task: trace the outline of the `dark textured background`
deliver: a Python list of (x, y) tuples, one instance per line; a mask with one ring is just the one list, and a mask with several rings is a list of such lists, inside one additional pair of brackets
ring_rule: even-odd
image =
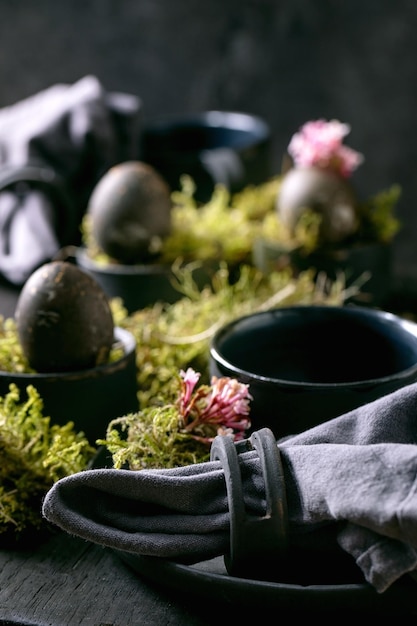
[(261, 115), (269, 122), (273, 133), (273, 168), (279, 171), (281, 158), (291, 136), (305, 121), (318, 118), (336, 118), (351, 125), (352, 131), (345, 142), (365, 155), (365, 160), (352, 179), (363, 197), (398, 182), (403, 189), (398, 211), (403, 227), (395, 242), (393, 273), (396, 281), (417, 290), (417, 116), (416, 109), (417, 87), (417, 2), (411, 0), (109, 0), (0, 0), (0, 106), (6, 106), (59, 82), (73, 83), (87, 74), (96, 75), (106, 89), (129, 92), (140, 96), (144, 106), (144, 121), (167, 114), (180, 114), (211, 109), (239, 110)]

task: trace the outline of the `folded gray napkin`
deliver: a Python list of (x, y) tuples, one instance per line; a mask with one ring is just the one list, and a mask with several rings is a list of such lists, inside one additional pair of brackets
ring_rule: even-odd
[[(413, 384), (305, 432), (277, 442), (282, 460), (287, 497), (290, 543), (314, 543), (327, 527), (331, 536), (335, 527), (338, 545), (354, 558), (364, 577), (379, 592), (383, 592), (400, 577), (417, 568), (417, 445), (417, 384)], [(188, 564), (227, 553), (230, 544), (228, 504), (223, 467), (218, 460), (174, 469), (132, 471), (109, 469), (88, 470), (59, 480), (46, 495), (43, 505), (43, 513), (46, 519), (72, 534), (102, 545), (137, 554), (164, 557)], [(265, 492), (260, 462), (256, 452), (250, 449), (239, 456), (247, 515), (259, 516), (265, 514)]]
[(60, 247), (79, 243), (80, 223), (93, 187), (101, 176), (115, 163), (138, 157), (141, 102), (135, 95), (106, 92), (95, 76), (86, 76), (72, 85), (58, 84), (11, 106), (0, 109), (0, 274), (10, 282), (21, 286), (39, 264), (51, 259)]

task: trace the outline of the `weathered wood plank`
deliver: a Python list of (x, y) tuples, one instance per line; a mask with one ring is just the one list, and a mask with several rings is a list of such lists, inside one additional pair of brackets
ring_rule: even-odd
[(207, 623), (203, 617), (193, 616), (184, 604), (176, 606), (170, 598), (148, 584), (126, 566), (112, 551), (63, 534), (58, 533), (35, 548), (0, 550), (0, 624), (15, 623), (42, 626), (97, 626), (184, 625), (200, 626)]

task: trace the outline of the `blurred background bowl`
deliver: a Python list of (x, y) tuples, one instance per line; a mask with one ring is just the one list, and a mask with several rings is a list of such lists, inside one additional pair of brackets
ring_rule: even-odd
[(189, 175), (196, 185), (195, 198), (201, 202), (206, 202), (210, 199), (216, 184), (222, 184), (232, 193), (240, 191), (247, 185), (255, 185), (263, 183), (272, 175), (270, 150), (271, 146), (271, 132), (268, 123), (259, 116), (245, 113), (229, 111), (206, 111), (192, 115), (165, 116), (150, 123), (144, 128), (142, 138), (142, 159), (159, 171), (173, 191), (181, 188), (180, 180), (183, 174)]
[(417, 380), (417, 324), (385, 311), (356, 306), (308, 306), (286, 307), (253, 314), (234, 320), (220, 329), (213, 338), (210, 348), (210, 375), (233, 377), (248, 385), (252, 396), (251, 411), (252, 431), (266, 426), (272, 429), (277, 438), (301, 432), (396, 390)]

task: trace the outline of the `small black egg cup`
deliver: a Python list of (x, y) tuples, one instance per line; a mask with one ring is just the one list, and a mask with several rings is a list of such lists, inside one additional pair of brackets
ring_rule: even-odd
[(75, 262), (83, 270), (89, 273), (101, 286), (109, 298), (121, 298), (128, 313), (150, 306), (159, 301), (170, 303), (177, 301), (182, 295), (173, 285), (173, 275), (171, 267), (167, 264), (149, 263), (130, 265), (114, 263), (108, 263), (104, 264), (96, 262), (89, 254), (85, 248), (81, 247), (75, 251)]
[[(121, 298), (124, 306), (129, 314), (139, 310), (153, 305), (158, 302), (172, 304), (176, 302), (183, 297), (183, 293), (175, 286), (175, 276), (171, 265), (154, 262), (130, 265), (114, 263), (98, 263), (90, 255), (87, 248), (82, 246), (75, 250), (74, 257), (76, 264), (83, 270), (87, 272), (98, 282), (109, 298)], [(204, 263), (200, 266), (193, 269), (193, 279), (199, 289), (211, 283), (211, 279), (218, 266), (214, 261), (212, 264)]]
[(123, 354), (121, 358), (113, 362), (78, 371), (57, 373), (19, 373), (0, 371), (0, 395), (5, 396), (9, 391), (10, 384), (14, 383), (18, 387), (23, 402), (27, 394), (27, 389), (31, 384), (38, 392), (44, 404), (43, 415), (51, 417), (51, 422), (62, 426), (71, 421), (77, 431), (82, 431), (93, 447), (98, 439), (105, 438), (108, 424), (112, 419), (138, 410), (136, 354), (136, 341), (131, 332), (116, 326), (115, 331), (115, 342), (123, 347)]

